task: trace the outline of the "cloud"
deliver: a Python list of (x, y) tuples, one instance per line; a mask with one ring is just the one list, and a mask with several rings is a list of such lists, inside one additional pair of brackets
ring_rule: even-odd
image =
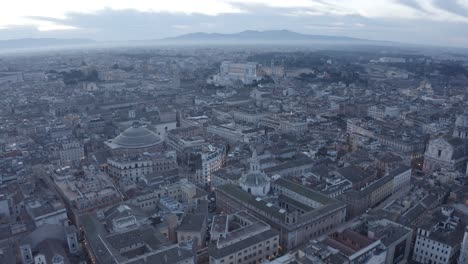
[(425, 12), (427, 11), (422, 7), (422, 5), (416, 0), (397, 0), (397, 4), (398, 3), (400, 4), (416, 10), (418, 11)]
[[(360, 0), (207, 0), (200, 1), (186, 0), (163, 1), (159, 0), (80, 0), (68, 5), (70, 1), (44, 0), (35, 2), (29, 11), (0, 9), (0, 39), (24, 37), (66, 37), (89, 38), (100, 40), (118, 40), (155, 39), (174, 36), (184, 33), (195, 32), (210, 32), (231, 33), (247, 30), (287, 29), (303, 33), (327, 35), (341, 35), (361, 38), (441, 45), (468, 45), (468, 40), (462, 41), (459, 36), (468, 36), (467, 1), (443, 0), (380, 0), (376, 1)], [(15, 0), (20, 3), (26, 0)], [(43, 2), (41, 6), (37, 2)]]
[[(467, 0), (380, 0), (376, 1), (362, 0), (275, 0), (205, 0), (201, 1), (187, 0), (173, 0), (169, 1), (163, 0), (86, 0), (74, 1), (52, 0), (33, 1), (27, 0), (14, 0), (0, 9), (0, 27), (6, 27), (30, 25), (39, 27), (41, 22), (45, 19), (59, 19), (63, 20), (69, 18), (71, 14), (95, 14), (107, 10), (119, 11), (130, 10), (145, 13), (172, 13), (195, 14), (214, 16), (226, 14), (251, 13), (253, 9), (259, 11), (258, 6), (281, 10), (281, 9), (290, 10), (286, 15), (296, 16), (301, 15), (331, 15), (335, 16), (358, 15), (370, 18), (380, 18), (423, 19), (440, 21), (447, 20), (463, 20), (467, 15), (467, 11), (464, 7), (468, 6)], [(52, 23), (60, 23), (48, 20)]]
[(148, 13), (158, 13), (162, 12), (192, 14), (201, 14), (213, 16), (225, 13), (238, 13), (243, 11), (228, 1), (218, 0), (203, 0), (203, 5), (199, 1), (185, 0), (136, 0), (84, 0), (74, 1), (52, 0), (30, 1), (32, 0), (14, 0), (2, 6), (0, 10), (0, 28), (10, 28), (20, 26), (30, 26), (38, 28), (59, 29), (70, 28), (74, 25), (66, 25), (57, 20), (65, 20), (69, 19), (71, 14), (82, 14), (91, 15), (99, 13), (105, 10), (112, 10), (116, 11), (129, 10)]
[(438, 21), (459, 22), (468, 23), (468, 0), (395, 0), (400, 4), (408, 7), (418, 12), (419, 18), (426, 19), (432, 21)]
[(172, 25), (173, 28), (178, 29), (188, 29), (191, 27), (188, 25), (184, 25), (179, 24), (175, 25)]
[(74, 30), (78, 29), (77, 27), (66, 25), (57, 24), (53, 23), (44, 23), (40, 25), (39, 25), (37, 29), (40, 31), (53, 31), (70, 30)]
[(465, 18), (468, 18), (468, 9), (464, 6), (460, 4), (457, 0), (434, 0), (435, 5), (442, 10)]

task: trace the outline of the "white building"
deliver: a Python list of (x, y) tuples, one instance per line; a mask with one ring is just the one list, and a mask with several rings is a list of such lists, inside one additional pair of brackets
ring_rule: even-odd
[(45, 255), (43, 254), (39, 254), (35, 256), (34, 259), (34, 264), (44, 264), (48, 263), (46, 261)]
[(460, 249), (460, 254), (458, 262), (458, 264), (468, 264), (468, 225), (466, 228), (465, 226), (465, 231), (463, 241), (461, 244)]
[(379, 120), (383, 120), (385, 115), (385, 109), (381, 107), (375, 105), (373, 106), (368, 107), (367, 112), (367, 116), (368, 116), (375, 119)]
[(82, 159), (84, 158), (84, 148), (82, 144), (78, 142), (67, 142), (62, 144), (61, 144), (60, 148), (58, 151), (59, 156), (60, 160), (63, 165), (69, 164), (74, 162), (78, 162)]
[(400, 114), (400, 112), (398, 107), (394, 107), (388, 106), (382, 107), (374, 105), (367, 108), (367, 114), (368, 116), (378, 120), (383, 120), (386, 118), (397, 118)]
[(410, 180), (411, 182), (411, 168), (406, 166), (400, 166), (391, 171), (390, 170), (390, 174), (393, 178), (393, 193), (403, 192), (407, 192), (410, 189), (411, 185)]
[(174, 169), (177, 165), (176, 157), (175, 152), (170, 152), (163, 155), (156, 155), (154, 154), (116, 157), (108, 158), (108, 172), (110, 176), (119, 181), (123, 181), (136, 182), (140, 179), (144, 179), (145, 175), (149, 174), (153, 172), (159, 172), (168, 171)]
[(266, 117), (261, 119), (261, 125), (275, 130), (276, 131), (280, 133), (286, 133), (299, 134), (303, 133), (307, 131), (307, 122), (304, 121), (290, 116), (273, 116), (269, 117)]
[(211, 177), (212, 173), (218, 170), (222, 167), (225, 162), (226, 158), (226, 147), (223, 145), (214, 146), (209, 143), (201, 148), (201, 150), (192, 152), (192, 157), (193, 163), (195, 167), (195, 175), (193, 175), (192, 182), (197, 184), (203, 186), (209, 185), (211, 181)]
[(443, 207), (440, 211), (435, 213), (431, 216), (425, 218), (424, 221), (417, 230), (412, 260), (421, 263), (428, 263), (447, 264), (454, 263), (459, 249), (460, 240), (463, 235), (462, 229), (460, 227), (459, 220), (453, 214), (454, 210), (452, 209)]
[(378, 61), (382, 63), (405, 63), (406, 61), (406, 59), (405, 58), (397, 57), (380, 57)]
[(153, 165), (151, 159), (148, 157), (140, 157), (136, 156), (134, 157), (116, 157), (108, 158), (107, 162), (108, 166), (108, 172), (110, 176), (119, 181), (126, 181), (135, 182), (142, 178), (146, 174), (153, 172)]
[(220, 68), (220, 73), (214, 76), (213, 79), (214, 83), (219, 84), (228, 84), (237, 81), (243, 82), (241, 83), (246, 84), (252, 83), (255, 80), (259, 80), (260, 78), (258, 72), (258, 64), (254, 62), (240, 63), (235, 63), (228, 61), (222, 61)]
[(462, 138), (468, 138), (468, 110), (466, 110), (464, 114), (457, 116), (456, 122), (455, 123), (455, 127), (453, 133), (453, 137)]
[(424, 154), (424, 159), (423, 170), (427, 172), (443, 168), (445, 169), (462, 171), (466, 168), (466, 163), (468, 160), (468, 140), (459, 138), (454, 138), (438, 137), (440, 138), (431, 139), (428, 144), (428, 146)]
[(441, 137), (430, 140), (424, 156), (424, 163), (423, 170), (428, 172), (437, 169), (442, 168), (452, 170), (463, 171), (466, 169), (468, 160), (468, 110), (462, 115), (458, 116), (456, 120), (453, 132), (452, 137)]

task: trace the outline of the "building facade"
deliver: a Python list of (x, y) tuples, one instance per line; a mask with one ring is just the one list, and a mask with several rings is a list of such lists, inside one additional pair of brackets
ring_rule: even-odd
[(258, 64), (254, 62), (240, 63), (235, 63), (228, 61), (222, 61), (220, 68), (220, 74), (213, 76), (213, 81), (218, 84), (228, 84), (232, 82), (239, 81), (245, 84), (249, 84), (256, 80), (260, 79), (258, 72)]
[(462, 242), (460, 246), (460, 255), (458, 260), (458, 264), (468, 264), (468, 226), (466, 227), (465, 228), (464, 237)]
[(460, 249), (460, 241), (463, 236), (463, 229), (454, 216), (453, 209), (442, 207), (432, 215), (425, 218), (422, 224), (417, 229), (413, 253), (412, 260), (421, 263), (431, 263), (446, 264), (455, 263)]
[(466, 163), (468, 160), (468, 140), (459, 138), (451, 138), (441, 137), (439, 138), (431, 139), (425, 152), (424, 157), (423, 171), (430, 172), (439, 169), (443, 169), (463, 171), (466, 167)]
[(229, 184), (220, 187), (216, 189), (217, 202), (218, 210), (228, 213), (234, 213), (240, 211), (246, 211), (269, 224), (280, 233), (280, 245), (283, 250), (288, 250), (297, 247), (309, 240), (319, 236), (330, 230), (345, 221), (346, 213), (346, 205), (339, 201), (328, 197), (289, 180), (280, 178), (271, 183), (272, 197), (257, 197), (243, 190), (237, 186)]
[(145, 175), (155, 172), (163, 172), (172, 170), (176, 168), (177, 162), (175, 153), (165, 153), (167, 154), (149, 155), (119, 156), (108, 158), (107, 167), (109, 175), (117, 181), (130, 182), (136, 182), (140, 180), (145, 180)]
[(61, 164), (63, 165), (67, 165), (73, 163), (75, 163), (81, 161), (84, 157), (85, 153), (84, 152), (84, 145), (78, 142), (67, 142), (61, 144), (59, 149), (58, 152)]
[(466, 139), (467, 137), (468, 139), (468, 110), (467, 110), (461, 115), (457, 116), (453, 133), (453, 137), (462, 138)]
[(212, 173), (218, 170), (222, 167), (226, 160), (226, 146), (222, 145), (215, 146), (210, 144), (205, 144), (201, 149), (190, 152), (190, 163), (193, 167), (194, 173), (192, 176), (191, 181), (201, 186), (208, 186), (211, 181), (211, 177)]
[(210, 264), (226, 264), (230, 263), (234, 264), (251, 263), (262, 263), (277, 255), (279, 250), (279, 236), (278, 232), (274, 230), (266, 223), (245, 212), (239, 212), (234, 214), (215, 216), (212, 228), (212, 240), (209, 246)]

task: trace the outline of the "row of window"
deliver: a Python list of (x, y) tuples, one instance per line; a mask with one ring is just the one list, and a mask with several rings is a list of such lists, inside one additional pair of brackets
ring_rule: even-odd
[(421, 263), (427, 263), (438, 264), (442, 264), (447, 263), (447, 258), (444, 258), (436, 256), (435, 257), (434, 259), (431, 259), (431, 257), (426, 257), (422, 255), (416, 254), (415, 255), (414, 260), (415, 260)]
[(445, 248), (449, 249), (450, 247), (447, 245), (443, 244), (439, 242), (437, 242), (431, 239), (428, 239), (424, 237), (418, 237), (417, 245), (418, 244), (420, 244), (420, 241), (424, 241), (422, 243), (423, 247), (425, 244), (424, 242), (427, 242), (429, 247), (429, 244), (437, 245), (438, 247)]
[[(436, 246), (432, 246), (432, 251), (433, 250), (436, 249), (436, 250), (437, 252), (441, 252), (443, 254), (448, 254), (448, 250), (440, 250), (440, 248), (439, 247), (435, 248), (435, 247)], [(425, 247), (430, 249), (431, 247), (428, 243), (427, 245), (427, 247), (425, 243), (422, 243), (422, 247)], [(419, 241), (416, 243), (419, 244)], [(417, 249), (416, 247), (416, 251), (417, 253)]]
[(149, 206), (157, 204), (156, 203), (156, 201), (150, 202), (152, 201), (144, 203), (143, 203), (140, 205), (142, 209), (143, 208)]
[(115, 200), (115, 198), (113, 194), (109, 196), (104, 196), (99, 199), (94, 199), (88, 200), (84, 202), (77, 201), (77, 207), (80, 209), (90, 208), (94, 208), (94, 207), (109, 203), (110, 202), (114, 202)]
[[(242, 257), (237, 260), (237, 263), (243, 263), (243, 261), (251, 260), (251, 258), (255, 258), (257, 255), (257, 253), (255, 252), (252, 254), (247, 255), (249, 256), (244, 256), (244, 258), (242, 258)], [(253, 261), (245, 262), (245, 264), (252, 264), (261, 263), (263, 259), (263, 257), (259, 256), (261, 257), (257, 259), (259, 260), (254, 259)], [(229, 261), (230, 261), (229, 264), (234, 264), (233, 256), (230, 256)], [(220, 263), (224, 263), (227, 262), (223, 258), (220, 262)], [(258, 253), (258, 255), (261, 255), (262, 251), (260, 250)], [(276, 255), (277, 253), (276, 251), (272, 253), (272, 255)]]
[[(242, 261), (245, 261), (249, 259), (254, 258), (258, 255), (261, 255), (263, 252), (261, 248), (257, 253), (256, 248), (257, 250), (257, 245), (254, 245), (254, 246), (249, 249), (245, 249), (243, 252), (241, 251), (237, 253), (238, 259), (237, 258), (237, 263), (242, 263)], [(267, 255), (270, 250), (270, 240), (266, 241), (266, 247)], [(232, 256), (229, 256), (228, 261), (232, 261), (229, 263), (233, 263), (234, 255), (230, 255)], [(279, 245), (275, 242), (271, 248), (275, 250), (278, 246)], [(277, 241), (278, 237), (274, 237), (272, 241)], [(219, 262), (224, 263), (227, 260), (223, 259)], [(250, 250), (254, 251), (249, 254), (247, 256), (247, 254)], [(258, 244), (259, 249), (262, 246), (260, 242), (260, 244)], [(272, 254), (276, 254), (276, 251)], [(259, 262), (262, 259), (260, 258)], [(244, 256), (243, 258), (241, 257)]]

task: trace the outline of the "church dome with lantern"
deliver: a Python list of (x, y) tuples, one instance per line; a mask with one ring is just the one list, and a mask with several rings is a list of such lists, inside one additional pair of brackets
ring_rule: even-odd
[(239, 185), (243, 190), (256, 196), (266, 196), (270, 189), (270, 179), (265, 173), (261, 172), (259, 162), (255, 149), (252, 156), (250, 160), (250, 168), (248, 172), (242, 175), (239, 181)]

